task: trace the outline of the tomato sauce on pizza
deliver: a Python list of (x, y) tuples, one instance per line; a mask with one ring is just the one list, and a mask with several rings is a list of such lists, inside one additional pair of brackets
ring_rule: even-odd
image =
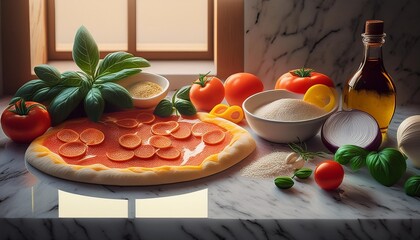
[[(152, 122), (144, 123), (137, 119), (138, 114), (145, 112), (132, 111), (115, 114), (111, 114), (105, 117), (102, 122), (95, 123), (85, 119), (62, 124), (56, 132), (51, 134), (43, 141), (43, 145), (55, 153), (59, 154), (67, 164), (82, 165), (102, 164), (111, 168), (144, 167), (156, 167), (165, 165), (186, 166), (195, 166), (200, 165), (203, 159), (207, 156), (221, 152), (232, 139), (232, 135), (224, 129), (211, 123), (203, 123), (194, 119), (185, 119), (179, 116), (172, 116), (168, 118), (160, 118), (156, 117)], [(66, 141), (60, 140), (58, 136), (63, 131), (67, 131), (72, 130), (78, 134), (79, 138), (71, 140), (83, 143), (81, 134), (88, 129), (95, 129), (103, 133), (105, 137), (101, 143), (92, 145), (86, 144), (87, 150), (81, 156), (73, 157), (68, 157), (60, 153), (59, 148), (66, 144)], [(155, 154), (148, 158), (137, 157), (134, 153), (137, 150), (141, 151), (142, 146), (152, 146), (151, 141), (154, 136), (160, 136), (170, 142), (168, 147), (166, 145), (161, 148), (157, 145), (153, 146)], [(220, 142), (213, 144), (205, 143), (202, 138), (205, 133), (217, 130), (222, 131), (225, 135)], [(133, 148), (128, 148), (120, 144), (119, 139), (130, 134), (138, 136), (141, 140), (140, 146)], [(169, 122), (175, 122), (179, 124), (173, 131), (163, 135), (157, 131), (156, 135), (151, 128), (161, 123), (167, 123)], [(172, 147), (180, 152), (179, 157), (169, 158), (162, 158), (156, 152)], [(106, 155), (118, 152), (129, 155), (132, 151), (134, 156), (124, 160), (112, 160)], [(180, 139), (176, 137), (178, 128), (189, 129), (185, 131), (195, 131), (188, 136)], [(137, 121), (136, 127), (132, 125), (122, 126), (118, 124), (118, 120)], [(205, 124), (198, 130), (193, 128), (195, 124)]]

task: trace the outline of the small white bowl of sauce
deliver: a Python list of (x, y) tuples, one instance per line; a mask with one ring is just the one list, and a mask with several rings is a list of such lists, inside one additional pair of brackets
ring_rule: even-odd
[(156, 106), (161, 100), (165, 98), (169, 90), (169, 81), (163, 76), (151, 73), (144, 72), (140, 72), (140, 73), (133, 75), (122, 80), (117, 82), (122, 86), (129, 92), (132, 97), (133, 101), (133, 105), (138, 108), (152, 108)]

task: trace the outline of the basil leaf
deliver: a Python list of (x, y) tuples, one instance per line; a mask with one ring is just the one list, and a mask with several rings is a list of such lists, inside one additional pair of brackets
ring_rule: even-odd
[(42, 102), (47, 101), (47, 97), (49, 96), (48, 92), (52, 89), (49, 87), (45, 87), (40, 89), (35, 92), (33, 97), (32, 100), (38, 102)]
[(410, 196), (416, 197), (420, 197), (420, 176), (412, 176), (405, 182), (404, 187), (405, 193)]
[(67, 71), (69, 72), (64, 72), (61, 76), (62, 80), (61, 84), (68, 87), (77, 87), (81, 86), (83, 81), (86, 81), (86, 77), (83, 75), (81, 75), (76, 72), (72, 71)]
[(67, 87), (64, 86), (59, 84), (51, 87), (50, 87), (48, 91), (46, 92), (41, 96), (40, 97), (39, 95), (40, 99), (36, 98), (39, 96), (35, 95), (33, 99), (33, 100), (37, 102), (44, 102), (44, 101), (48, 102), (55, 98), (59, 93)]
[(44, 81), (39, 79), (35, 79), (28, 82), (21, 86), (16, 92), (12, 100), (13, 101), (17, 98), (22, 98), (26, 100), (33, 100), (33, 96), (37, 90), (47, 87), (47, 83)]
[(64, 121), (70, 114), (80, 103), (83, 98), (86, 94), (81, 88), (75, 87), (70, 87), (65, 89), (51, 101), (48, 110), (51, 116), (52, 120), (52, 125), (56, 125)]
[(99, 83), (114, 82), (122, 79), (127, 77), (138, 73), (141, 72), (141, 69), (136, 68), (134, 69), (125, 69), (115, 73), (111, 73), (106, 75), (103, 75), (97, 78), (95, 82), (95, 83)]
[(122, 86), (115, 83), (109, 82), (101, 84), (98, 87), (105, 101), (110, 103), (115, 106), (121, 108), (131, 108), (133, 107), (133, 103), (132, 98), (128, 91), (123, 87)]
[(275, 184), (278, 188), (283, 189), (287, 189), (291, 188), (294, 184), (294, 181), (289, 177), (277, 177), (274, 181)]
[(178, 111), (181, 115), (192, 116), (196, 114), (197, 113), (196, 109), (193, 104), (189, 101), (181, 99), (177, 99), (174, 104), (174, 106)]
[(84, 108), (87, 115), (90, 120), (95, 122), (99, 121), (103, 113), (105, 105), (105, 102), (99, 89), (97, 88), (92, 88), (87, 94), (84, 100)]
[(185, 86), (181, 88), (178, 92), (177, 96), (175, 97), (185, 100), (190, 101), (190, 97), (189, 97), (191, 86), (189, 85), (190, 86)]
[(340, 164), (345, 165), (349, 163), (350, 161), (350, 166), (353, 171), (357, 171), (358, 170), (365, 165), (366, 157), (368, 154), (370, 152), (358, 146), (352, 145), (342, 145), (336, 152), (334, 156), (335, 161), (339, 162)]
[(106, 56), (99, 64), (98, 70), (97, 72), (97, 76), (100, 76), (105, 75), (111, 73), (115, 73), (121, 71), (125, 69), (136, 68), (149, 67), (150, 63), (146, 60), (144, 58), (138, 57), (134, 57), (132, 54), (124, 52), (114, 52), (116, 53), (111, 53)]
[(295, 176), (301, 179), (306, 179), (310, 177), (313, 171), (311, 170), (313, 169), (307, 168), (303, 168), (299, 169), (295, 171), (294, 176)]
[(75, 37), (72, 54), (74, 61), (80, 69), (91, 76), (94, 76), (99, 60), (99, 54), (98, 47), (95, 41), (91, 35), (85, 27), (81, 26), (78, 30)]
[(166, 99), (162, 99), (155, 108), (153, 114), (154, 114), (160, 117), (169, 117), (173, 112), (173, 107), (172, 102)]
[[(132, 57), (133, 57), (133, 55), (129, 53), (125, 52), (116, 52), (106, 55), (105, 58), (101, 61), (99, 63), (97, 72), (97, 76), (100, 76), (105, 73), (111, 72), (111, 70), (109, 69), (113, 69), (115, 66), (116, 65), (125, 59)], [(122, 70), (124, 69), (120, 69), (117, 71)]]
[(55, 68), (55, 67), (44, 64), (37, 66), (34, 69), (35, 74), (39, 77), (38, 78), (43, 80), (47, 84), (50, 86), (54, 85), (60, 82), (61, 78), (60, 72)]
[(406, 158), (398, 150), (391, 148), (386, 148), (379, 152), (372, 152), (367, 155), (366, 159), (366, 163), (370, 173), (376, 181), (386, 186), (391, 186), (395, 184), (402, 177), (406, 170)]

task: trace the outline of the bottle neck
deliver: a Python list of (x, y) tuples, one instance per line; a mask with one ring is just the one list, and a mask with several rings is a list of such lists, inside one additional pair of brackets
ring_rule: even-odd
[(385, 42), (385, 38), (386, 34), (378, 35), (372, 35), (362, 34), (362, 39), (364, 46), (364, 63), (368, 60), (376, 60), (381, 62), (382, 64), (382, 47)]

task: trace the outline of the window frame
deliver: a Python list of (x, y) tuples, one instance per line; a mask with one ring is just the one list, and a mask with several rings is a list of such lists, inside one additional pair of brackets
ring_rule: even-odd
[[(2, 60), (2, 72), (0, 72), (0, 84), (4, 86), (1, 95), (13, 95), (20, 86), (33, 79), (37, 78), (33, 71), (34, 66), (42, 64), (48, 64), (47, 49), (48, 42), (46, 28), (47, 20), (46, 11), (36, 12), (34, 15), (29, 13), (35, 9), (33, 4), (39, 4), (42, 9), (47, 8), (47, 0), (33, 0), (29, 1), (2, 1), (1, 6), (1, 30)], [(225, 79), (231, 74), (244, 71), (244, 38), (245, 34), (244, 27), (244, 0), (214, 0), (214, 57), (215, 73), (221, 80)], [(46, 36), (35, 39), (30, 34), (35, 33), (40, 36)], [(37, 54), (31, 54), (31, 48), (38, 48)], [(183, 77), (182, 73), (170, 76), (173, 77)]]
[[(149, 60), (176, 60), (180, 59), (187, 60), (212, 60), (214, 57), (213, 27), (214, 17), (214, 0), (207, 0), (208, 6), (208, 16), (207, 51), (138, 51), (136, 45), (137, 28), (136, 27), (136, 0), (127, 0), (127, 49), (123, 50), (131, 53), (136, 56), (140, 56)], [(55, 0), (47, 0), (47, 25), (48, 47), (48, 58), (51, 60), (72, 60), (72, 55), (71, 51), (56, 51), (56, 36), (55, 5)], [(105, 56), (114, 51), (100, 51), (100, 58), (104, 58)]]

